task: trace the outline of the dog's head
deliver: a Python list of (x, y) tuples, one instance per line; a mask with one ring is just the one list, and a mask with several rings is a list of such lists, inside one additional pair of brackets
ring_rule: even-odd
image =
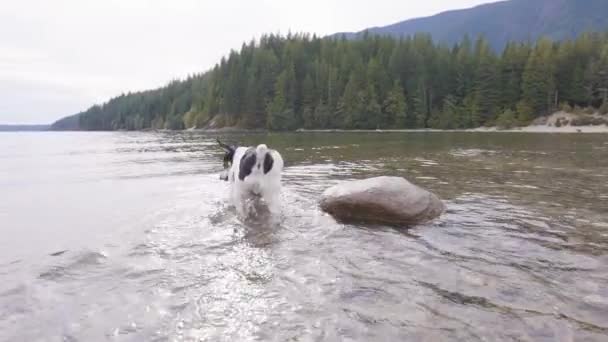
[(220, 178), (223, 180), (228, 180), (228, 172), (227, 170), (232, 166), (235, 154), (236, 149), (235, 147), (221, 142), (218, 137), (217, 141), (219, 145), (225, 152), (223, 159), (223, 164), (225, 171), (221, 174)]

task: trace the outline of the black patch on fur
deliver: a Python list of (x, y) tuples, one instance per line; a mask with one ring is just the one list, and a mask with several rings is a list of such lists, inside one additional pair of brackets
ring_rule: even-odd
[(245, 153), (242, 158), (240, 162), (239, 174), (239, 178), (242, 182), (245, 178), (246, 177), (251, 174), (253, 168), (256, 163), (256, 150), (253, 148), (249, 148)]
[(264, 160), (264, 174), (266, 174), (272, 169), (274, 162), (274, 160), (270, 153), (266, 153)]

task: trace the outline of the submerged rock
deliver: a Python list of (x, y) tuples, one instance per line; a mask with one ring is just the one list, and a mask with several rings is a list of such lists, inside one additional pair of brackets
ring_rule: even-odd
[(322, 210), (330, 214), (338, 220), (350, 222), (355, 221), (395, 225), (414, 225), (426, 222), (439, 217), (445, 209), (443, 202), (436, 195), (413, 184), (403, 178), (397, 177), (380, 177), (368, 179), (346, 182), (327, 189), (322, 196), (320, 204)]

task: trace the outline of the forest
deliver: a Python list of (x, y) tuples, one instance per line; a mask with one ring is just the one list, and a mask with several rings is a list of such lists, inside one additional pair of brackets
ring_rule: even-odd
[(460, 43), (451, 46), (435, 43), (429, 34), (418, 34), (400, 39), (367, 34), (356, 40), (349, 40), (344, 37), (323, 38), (306, 34), (266, 35), (255, 41), (244, 43), (239, 51), (232, 51), (211, 70), (182, 80), (176, 80), (161, 88), (142, 92), (123, 94), (74, 116), (62, 119), (53, 125), (54, 129), (103, 130), (178, 129), (214, 127), (264, 128), (271, 130), (320, 129), (396, 129), (419, 128), (457, 129), (499, 125), (526, 125), (536, 118), (560, 109), (581, 107), (608, 113), (608, 33), (583, 33), (577, 39), (557, 42), (542, 38), (535, 42), (511, 42), (500, 52), (496, 52), (483, 37), (464, 37)]

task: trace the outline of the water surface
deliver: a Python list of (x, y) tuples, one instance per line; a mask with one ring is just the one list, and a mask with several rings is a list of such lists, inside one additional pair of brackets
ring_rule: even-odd
[[(387, 341), (492, 340), (543, 341), (608, 341), (608, 135), (589, 135), (446, 133), (356, 133), (226, 135), (225, 139), (246, 144), (265, 143), (281, 151), (286, 161), (283, 200), (284, 216), (278, 225), (240, 221), (227, 203), (227, 185), (217, 179), (223, 163), (213, 136), (194, 132), (175, 133), (0, 133), (0, 341), (199, 341)], [(379, 175), (399, 175), (432, 190), (446, 200), (448, 212), (437, 221), (408, 229), (339, 224), (318, 210), (317, 201), (324, 189), (342, 181)]]

